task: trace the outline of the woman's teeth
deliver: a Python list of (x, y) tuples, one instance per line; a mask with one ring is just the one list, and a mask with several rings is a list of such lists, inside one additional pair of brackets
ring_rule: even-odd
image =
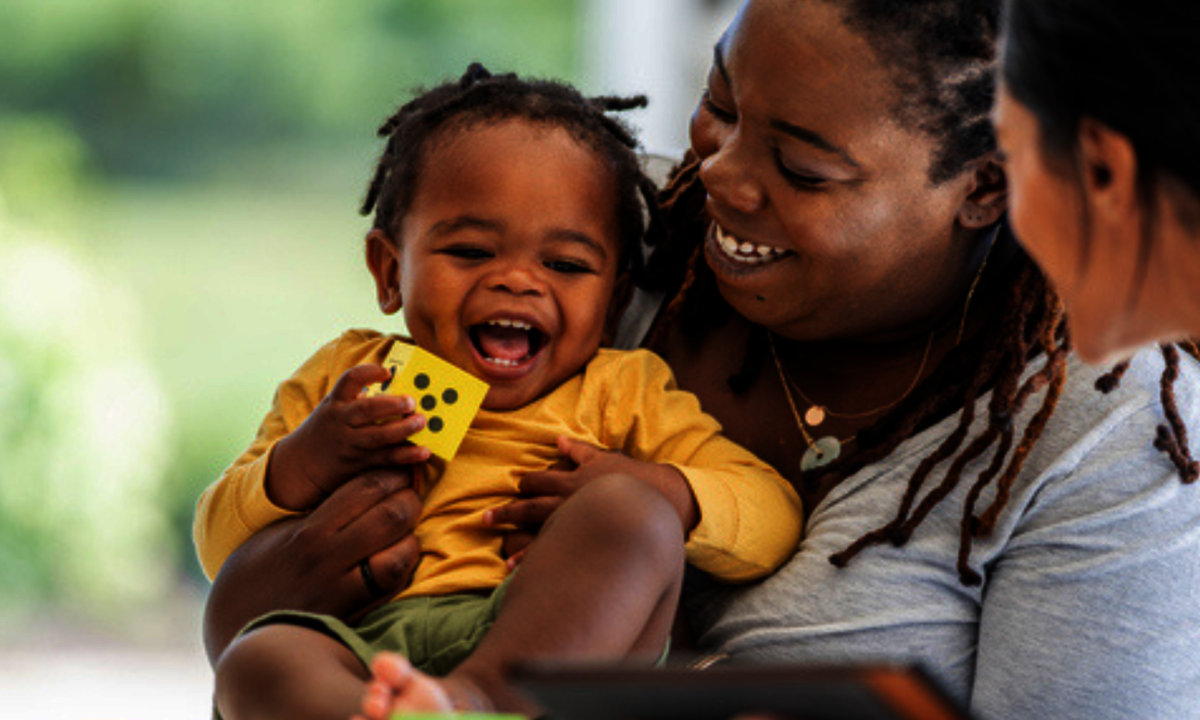
[(774, 260), (784, 254), (785, 250), (765, 245), (759, 245), (743, 241), (739, 241), (734, 237), (723, 230), (719, 225), (715, 225), (715, 237), (724, 254), (733, 261), (749, 264), (760, 264)]

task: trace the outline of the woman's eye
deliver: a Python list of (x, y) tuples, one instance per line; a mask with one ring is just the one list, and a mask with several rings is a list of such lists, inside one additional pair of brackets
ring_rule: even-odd
[(794, 187), (801, 189), (813, 189), (822, 187), (828, 182), (827, 178), (800, 172), (791, 169), (781, 160), (777, 160), (777, 164), (779, 171), (786, 181)]
[(705, 110), (721, 121), (727, 123), (732, 123), (736, 122), (737, 118), (736, 114), (730, 111), (724, 109), (713, 100), (711, 90), (706, 88), (702, 95), (701, 103)]

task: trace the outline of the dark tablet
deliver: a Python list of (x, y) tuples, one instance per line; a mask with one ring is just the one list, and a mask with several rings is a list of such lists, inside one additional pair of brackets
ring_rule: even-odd
[(968, 716), (918, 668), (886, 665), (819, 667), (794, 665), (719, 665), (700, 671), (681, 668), (650, 669), (608, 665), (531, 664), (518, 670), (516, 681), (555, 720), (725, 720), (745, 714), (771, 714), (787, 720), (970, 720)]

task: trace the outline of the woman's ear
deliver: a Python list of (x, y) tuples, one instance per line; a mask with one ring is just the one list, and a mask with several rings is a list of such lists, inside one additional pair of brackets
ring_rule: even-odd
[(1096, 216), (1102, 220), (1122, 221), (1137, 211), (1137, 161), (1136, 152), (1128, 137), (1091, 118), (1084, 117), (1080, 122), (1078, 149), (1086, 202)]
[(379, 229), (374, 229), (366, 236), (366, 259), (367, 265), (375, 281), (378, 301), (381, 311), (387, 314), (394, 314), (400, 310), (403, 304), (400, 288), (400, 270), (401, 266), (399, 245), (383, 231)]
[(976, 160), (968, 171), (968, 181), (967, 194), (959, 210), (958, 218), (961, 225), (971, 229), (978, 229), (990, 226), (997, 222), (1008, 209), (1008, 186), (1006, 173), (996, 151), (991, 151)]

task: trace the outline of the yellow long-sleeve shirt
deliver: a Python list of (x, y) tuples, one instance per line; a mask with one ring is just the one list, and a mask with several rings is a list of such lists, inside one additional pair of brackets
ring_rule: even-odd
[[(512, 412), (479, 412), (452, 463), (432, 463), (420, 490), (425, 505), (416, 530), (423, 554), (412, 584), (404, 596), (434, 595), (496, 587), (508, 573), (500, 552), (501, 533), (482, 524), (482, 512), (514, 499), (522, 475), (546, 469), (559, 458), (555, 439), (561, 435), (627, 454), (635, 459), (674, 465), (685, 475), (700, 508), (700, 521), (687, 540), (687, 557), (691, 563), (728, 583), (764, 577), (793, 555), (801, 533), (800, 501), (789, 483), (755, 456), (721, 436), (718, 422), (702, 412), (694, 395), (677, 389), (667, 364), (651, 352), (601, 350), (583, 371), (543, 398)], [(403, 339), (355, 329), (323, 347), (281, 386), (252, 446), (199, 498), (193, 534), (204, 571), (212, 579), (230, 553), (260, 528), (293, 514), (271, 503), (265, 492), (265, 471), (275, 444), (304, 421), (345, 370), (362, 363), (381, 363), (392, 343)]]

